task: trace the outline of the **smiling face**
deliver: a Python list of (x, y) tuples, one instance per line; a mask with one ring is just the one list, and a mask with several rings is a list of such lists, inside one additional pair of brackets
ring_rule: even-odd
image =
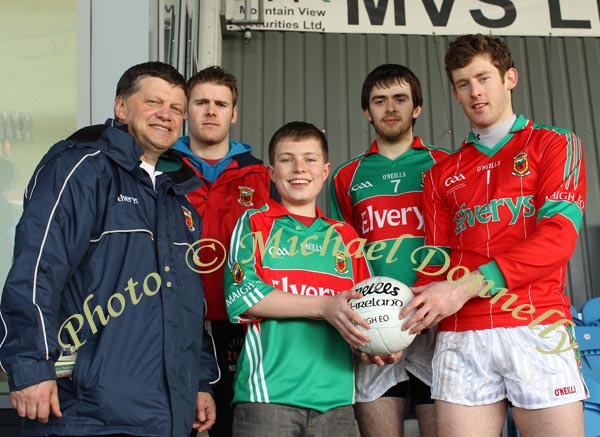
[(324, 183), (330, 173), (330, 163), (326, 162), (320, 141), (312, 137), (296, 140), (284, 137), (276, 144), (273, 162), (269, 167), (270, 175), (281, 197), (281, 204), (294, 214), (311, 217), (316, 216), (316, 198), (321, 191)]
[(208, 82), (196, 84), (189, 93), (188, 112), (190, 135), (192, 150), (195, 152), (194, 148), (204, 148), (210, 146), (226, 146), (226, 153), (229, 148), (229, 132), (230, 126), (236, 122), (238, 109), (233, 102), (233, 94), (229, 87)]
[(479, 129), (487, 128), (506, 120), (513, 115), (511, 90), (516, 87), (518, 80), (516, 68), (509, 68), (503, 76), (493, 64), (489, 55), (476, 55), (466, 67), (458, 69), (452, 71), (453, 93), (457, 101), (463, 108), (464, 113), (469, 119), (473, 127)]
[(379, 144), (396, 144), (406, 137), (412, 138), (413, 134), (412, 132), (413, 120), (417, 118), (422, 110), (420, 106), (414, 107), (410, 85), (404, 81), (396, 82), (387, 87), (375, 86), (370, 92), (368, 107), (365, 111), (365, 115), (368, 121), (372, 123), (377, 135), (377, 140)]
[(144, 151), (143, 159), (154, 165), (160, 155), (170, 148), (178, 139), (181, 131), (185, 113), (186, 102), (184, 88), (172, 85), (165, 80), (155, 77), (145, 77), (139, 80), (136, 91), (127, 97), (117, 96), (115, 103), (115, 114), (118, 120), (128, 125), (129, 132)]

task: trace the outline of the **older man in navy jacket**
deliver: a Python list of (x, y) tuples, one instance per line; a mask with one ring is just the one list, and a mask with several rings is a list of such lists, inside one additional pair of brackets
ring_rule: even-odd
[[(178, 153), (169, 150), (180, 134), (186, 107), (183, 77), (168, 64), (149, 62), (129, 68), (118, 82), (114, 119), (104, 125), (84, 128), (52, 147), (37, 167), (26, 190), (23, 215), (17, 227), (13, 265), (4, 288), (0, 310), (0, 363), (8, 374), (12, 405), (25, 420), (24, 435), (98, 435), (185, 436), (192, 425), (199, 430), (211, 428), (216, 416), (210, 387), (219, 376), (212, 348), (203, 331), (204, 297), (199, 275), (193, 270), (196, 244), (201, 234), (201, 222), (185, 195), (198, 188), (200, 182)], [(61, 353), (77, 353), (73, 372), (56, 373), (56, 363)]]

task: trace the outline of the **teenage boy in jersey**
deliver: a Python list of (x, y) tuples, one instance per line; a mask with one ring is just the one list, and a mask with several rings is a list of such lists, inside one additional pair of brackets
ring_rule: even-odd
[[(398, 64), (386, 64), (375, 68), (367, 77), (362, 86), (361, 104), (367, 119), (375, 128), (376, 138), (366, 152), (341, 165), (334, 173), (330, 195), (331, 216), (351, 224), (368, 243), (367, 248), (384, 244), (386, 249), (376, 253), (381, 256), (369, 261), (375, 275), (393, 277), (412, 287), (417, 276), (409, 260), (410, 253), (423, 244), (422, 193), (423, 174), (435, 163), (447, 156), (449, 152), (430, 146), (412, 132), (422, 108), (422, 94), (419, 80), (411, 70)], [(435, 332), (431, 330), (417, 337), (402, 359), (391, 366), (379, 367), (360, 362), (357, 366), (357, 392), (356, 417), (363, 437), (403, 435), (404, 408), (409, 390), (415, 404), (421, 437), (435, 435), (435, 420), (433, 402), (430, 391), (431, 379), (431, 362), (435, 341)], [(397, 259), (391, 263), (390, 256)]]
[(310, 435), (359, 436), (359, 431), (353, 414), (354, 390), (353, 356), (349, 344), (354, 347), (364, 344), (367, 338), (352, 322), (367, 326), (363, 319), (349, 308), (346, 300), (362, 296), (351, 290), (355, 283), (370, 277), (370, 270), (364, 256), (345, 256), (343, 247), (358, 236), (349, 225), (324, 217), (315, 202), (330, 171), (327, 141), (322, 132), (310, 123), (292, 122), (285, 125), (274, 134), (269, 145), (269, 172), (281, 197), (281, 203), (271, 200), (260, 209), (247, 212), (239, 219), (233, 234), (225, 279), (226, 306), (232, 322), (245, 323), (247, 332), (235, 382), (233, 436), (250, 436)]
[(511, 403), (514, 420), (522, 436), (583, 436), (582, 400), (586, 398), (586, 390), (578, 367), (578, 353), (571, 327), (569, 298), (564, 294), (567, 263), (574, 250), (585, 204), (586, 187), (583, 145), (576, 135), (565, 129), (537, 124), (512, 111), (512, 93), (519, 79), (511, 53), (503, 41), (492, 36), (464, 35), (451, 43), (445, 58), (445, 65), (455, 98), (471, 122), (472, 130), (458, 151), (431, 169), (427, 175), (424, 189), (426, 244), (439, 248), (450, 256), (446, 271), (460, 266), (456, 275), (438, 274), (445, 260), (438, 249), (423, 250), (423, 262), (430, 261), (427, 268), (419, 266), (420, 278), (417, 284), (436, 281), (414, 290), (421, 293), (400, 314), (419, 308), (404, 327), (417, 323), (411, 330), (418, 331), (440, 322), (433, 365), (434, 373), (432, 396), (435, 400), (439, 436), (496, 436), (500, 434), (506, 417), (507, 403)]
[(227, 437), (231, 435), (233, 382), (237, 366), (237, 358), (242, 346), (244, 335), (242, 326), (229, 323), (224, 303), (223, 291), (224, 263), (233, 228), (238, 219), (246, 210), (262, 206), (270, 196), (270, 181), (267, 169), (262, 162), (251, 154), (251, 146), (229, 138), (230, 127), (237, 121), (238, 108), (237, 103), (238, 91), (236, 78), (215, 65), (202, 70), (188, 80), (186, 87), (188, 103), (189, 136), (181, 137), (173, 148), (185, 154), (185, 160), (194, 168), (204, 184), (188, 196), (203, 219), (202, 238), (205, 243), (200, 249), (201, 274), (207, 303), (207, 319), (210, 324), (221, 375), (220, 380), (215, 389), (215, 397), (218, 413), (216, 423), (209, 433), (213, 437)]

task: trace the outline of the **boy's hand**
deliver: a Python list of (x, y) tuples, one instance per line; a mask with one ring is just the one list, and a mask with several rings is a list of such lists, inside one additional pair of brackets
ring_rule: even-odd
[(361, 317), (349, 307), (348, 300), (353, 299), (358, 299), (364, 296), (361, 293), (349, 290), (324, 299), (323, 314), (323, 318), (326, 320), (339, 331), (345, 341), (349, 343), (351, 347), (356, 348), (359, 346), (363, 346), (369, 341), (369, 337), (356, 326), (355, 323), (360, 325), (368, 329), (370, 325)]

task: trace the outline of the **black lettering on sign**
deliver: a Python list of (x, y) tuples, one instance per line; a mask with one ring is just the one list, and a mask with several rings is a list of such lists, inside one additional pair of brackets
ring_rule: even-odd
[(434, 0), (422, 0), (431, 22), (433, 25), (438, 27), (447, 25), (452, 7), (453, 7), (454, 0), (444, 0), (440, 9), (438, 10)]
[[(550, 20), (552, 28), (562, 28), (585, 29), (591, 29), (591, 22), (587, 20), (563, 20), (561, 10), (560, 4), (560, 0), (548, 0), (549, 4)], [(600, 10), (600, 2), (598, 2), (599, 8)]]
[[(363, 0), (369, 19), (371, 25), (383, 25), (386, 12), (387, 12), (388, 0), (379, 0), (375, 6), (376, 0)], [(394, 0), (394, 17), (395, 25), (406, 25), (405, 0)], [(347, 0), (348, 20), (348, 25), (359, 25), (359, 13), (358, 8), (359, 0)]]
[(513, 24), (517, 16), (516, 8), (511, 0), (480, 0), (481, 2), (500, 7), (504, 10), (505, 13), (503, 17), (499, 19), (490, 19), (486, 17), (480, 9), (473, 9), (469, 11), (476, 22), (482, 26), (490, 28), (499, 28), (508, 27)]

